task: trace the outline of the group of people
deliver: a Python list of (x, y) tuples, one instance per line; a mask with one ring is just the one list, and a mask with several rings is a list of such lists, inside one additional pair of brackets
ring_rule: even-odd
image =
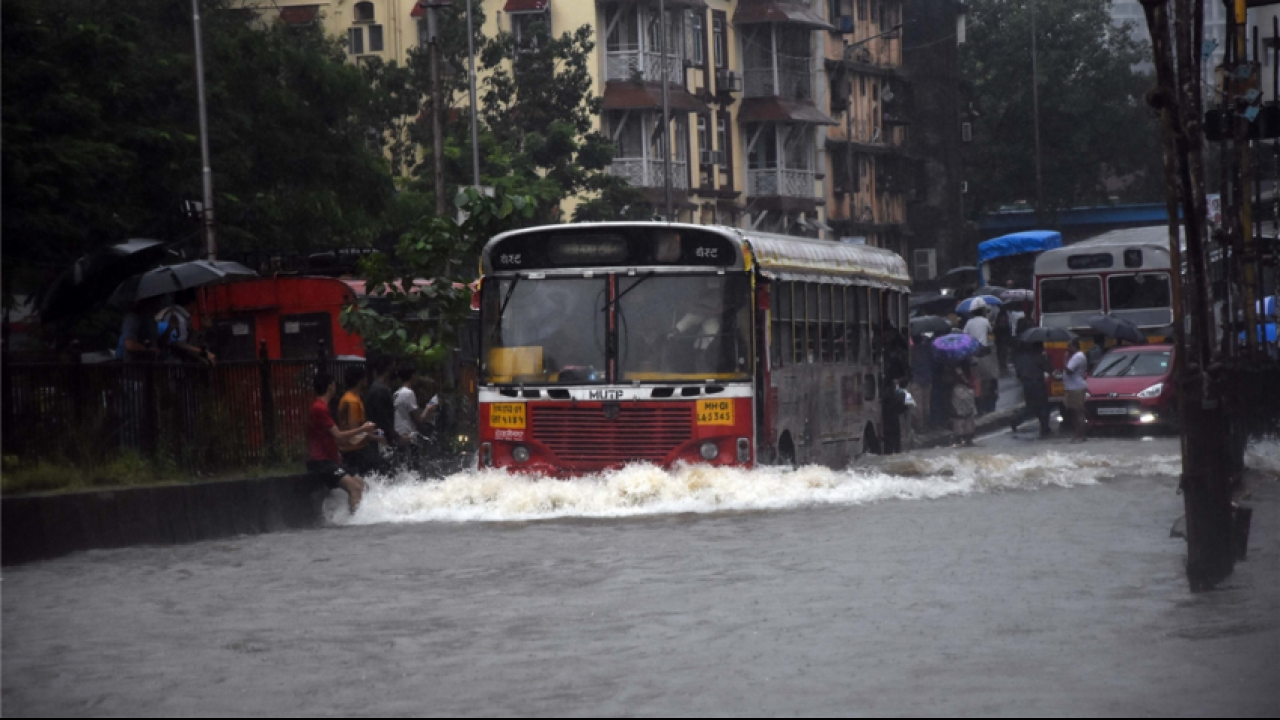
[(194, 341), (190, 314), (174, 295), (147, 297), (138, 301), (123, 317), (119, 342), (116, 351), (116, 358), (128, 362), (176, 362), (193, 361), (209, 366), (216, 364), (216, 356), (205, 347), (197, 345)]
[(416, 439), (422, 429), (435, 421), (440, 409), (438, 395), (425, 404), (420, 404), (417, 391), (419, 383), (416, 371), (411, 367), (396, 369), (390, 359), (380, 358), (369, 363), (373, 380), (364, 366), (352, 365), (344, 373), (346, 391), (337, 404), (336, 421), (330, 407), (337, 394), (336, 380), (329, 372), (316, 372), (313, 385), (317, 397), (309, 412), (307, 427), (308, 452), (307, 471), (331, 489), (346, 490), (351, 513), (359, 505), (366, 486), (364, 476), (386, 468), (390, 463), (407, 462), (416, 455)]

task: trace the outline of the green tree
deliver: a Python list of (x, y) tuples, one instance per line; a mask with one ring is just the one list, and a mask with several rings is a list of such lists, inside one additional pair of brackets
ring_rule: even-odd
[[(184, 0), (136, 0), (127, 4), (102, 0), (5, 0), (3, 29), (3, 250), (6, 277), (16, 268), (50, 276), (85, 252), (132, 236), (170, 240), (196, 235), (198, 224), (182, 213), (182, 202), (201, 198), (200, 161), (190, 4)], [(387, 204), (392, 190), (387, 163), (369, 137), (372, 91), (357, 69), (346, 62), (339, 42), (324, 38), (318, 28), (254, 27), (246, 13), (232, 9), (230, 0), (206, 0), (202, 3), (212, 162), (222, 249), (285, 249), (341, 244), (369, 238), (371, 223)]]
[[(1143, 100), (1154, 80), (1141, 64), (1149, 59), (1149, 46), (1134, 39), (1128, 30), (1111, 25), (1107, 4), (1091, 0), (1036, 1), (1036, 12), (1043, 191), (1046, 212), (1078, 205), (1104, 203), (1115, 194), (1127, 201), (1159, 201), (1162, 169), (1156, 122)], [(962, 75), (971, 85), (974, 118), (974, 141), (965, 148), (966, 207), (975, 217), (1009, 203), (1036, 201), (1035, 150), (1032, 107), (1031, 32), (1029, 0), (975, 0), (968, 4), (968, 38), (961, 48)]]
[(481, 245), (496, 234), (528, 224), (535, 213), (535, 202), (526, 196), (509, 196), (500, 190), (491, 198), (472, 188), (463, 188), (454, 199), (454, 206), (466, 216), (461, 223), (447, 217), (437, 217), (425, 204), (397, 240), (394, 252), (374, 254), (361, 263), (361, 275), (366, 278), (368, 295), (342, 312), (342, 325), (362, 336), (373, 351), (393, 357), (411, 360), (424, 370), (437, 366), (456, 343), (458, 329), (469, 310), (471, 288), (456, 281), (460, 274), (459, 258), (476, 256)]

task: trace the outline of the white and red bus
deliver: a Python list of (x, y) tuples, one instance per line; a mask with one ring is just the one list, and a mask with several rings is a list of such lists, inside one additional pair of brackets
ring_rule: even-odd
[[(1153, 342), (1163, 340), (1169, 333), (1173, 320), (1170, 253), (1167, 243), (1167, 227), (1159, 226), (1112, 231), (1089, 240), (1045, 252), (1035, 262), (1035, 284), (1037, 316), (1040, 326), (1066, 328), (1080, 337), (1082, 349), (1087, 351), (1095, 344), (1097, 333), (1088, 326), (1089, 316), (1104, 313), (1128, 320), (1144, 331)], [(1051, 401), (1061, 401), (1065, 394), (1061, 379), (1066, 343), (1047, 343), (1046, 350), (1056, 370), (1050, 391)]]
[(540, 227), (503, 234), (488, 242), (482, 256), (480, 387), (479, 391), (480, 465), (555, 475), (589, 473), (640, 461), (666, 467), (682, 462), (750, 467), (759, 462), (815, 463), (841, 467), (860, 454), (878, 449), (883, 432), (879, 399), (883, 375), (877, 333), (883, 326), (905, 327), (908, 274), (903, 258), (881, 249), (706, 226), (659, 223), (599, 223)]

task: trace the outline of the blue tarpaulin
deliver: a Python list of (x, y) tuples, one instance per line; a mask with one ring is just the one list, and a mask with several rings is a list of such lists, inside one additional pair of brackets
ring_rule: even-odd
[(980, 271), (980, 285), (986, 281), (981, 270), (985, 263), (997, 258), (1028, 253), (1038, 253), (1064, 246), (1063, 245), (1061, 234), (1055, 231), (1026, 231), (1003, 236), (978, 244), (978, 263)]

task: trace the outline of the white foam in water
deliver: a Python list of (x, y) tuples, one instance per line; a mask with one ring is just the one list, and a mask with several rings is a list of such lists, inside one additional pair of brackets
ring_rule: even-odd
[(747, 470), (689, 465), (669, 471), (646, 465), (629, 466), (613, 472), (566, 480), (524, 476), (495, 470), (462, 472), (439, 480), (422, 480), (406, 473), (392, 478), (371, 478), (364, 500), (354, 517), (347, 516), (345, 507), (326, 514), (335, 523), (518, 521), (571, 517), (608, 518), (644, 515), (780, 509), (832, 504), (865, 504), (888, 500), (918, 500), (985, 492), (1089, 485), (1117, 475), (1178, 475), (1181, 461), (1175, 455), (1112, 457), (1052, 452), (1033, 457), (964, 452), (934, 457), (902, 456), (879, 465), (836, 471), (814, 465), (789, 472), (773, 468)]
[(1269, 473), (1280, 477), (1280, 439), (1272, 438), (1273, 439), (1260, 440), (1251, 442), (1246, 453), (1246, 466), (1253, 469)]

